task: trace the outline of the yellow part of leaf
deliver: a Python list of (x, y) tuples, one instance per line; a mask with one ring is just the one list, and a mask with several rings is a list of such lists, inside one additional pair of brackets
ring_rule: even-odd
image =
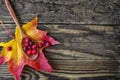
[[(36, 18), (32, 20), (33, 21), (26, 23), (28, 24), (23, 25), (22, 28), (23, 29), (25, 34), (33, 39), (37, 42), (42, 39), (42, 37), (46, 35), (47, 33), (47, 32), (40, 30), (37, 29), (38, 23), (38, 17), (36, 17)], [(15, 35), (17, 40), (21, 41), (20, 33), (18, 29), (18, 27), (16, 27), (16, 31)]]
[[(3, 47), (1, 52), (0, 56), (2, 56), (6, 58), (6, 61), (13, 60), (14, 60), (16, 64), (20, 64), (21, 60), (20, 62), (21, 58), (25, 58), (22, 56), (24, 56), (23, 49), (22, 51), (21, 43), (20, 42), (13, 39), (12, 40), (6, 43), (4, 42), (0, 43), (0, 47), (1, 45)], [(10, 47), (13, 49), (10, 51), (8, 51), (7, 48)]]

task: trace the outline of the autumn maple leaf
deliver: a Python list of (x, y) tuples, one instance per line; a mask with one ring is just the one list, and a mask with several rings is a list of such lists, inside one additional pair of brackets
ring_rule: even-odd
[(33, 60), (26, 56), (26, 53), (23, 51), (22, 42), (21, 36), (19, 31), (18, 27), (16, 27), (15, 36), (16, 37), (8, 42), (1, 42), (0, 45), (1, 46), (3, 47), (0, 54), (0, 65), (6, 63), (7, 61), (8, 65), (9, 72), (13, 74), (16, 80), (20, 80), (20, 76), (23, 69), (25, 65), (26, 65), (30, 66), (36, 70), (50, 71), (54, 71), (50, 65), (49, 66), (48, 61), (45, 57), (43, 51), (43, 49), (50, 46), (51, 45), (59, 44), (59, 42), (55, 40), (51, 37), (47, 35), (47, 32), (40, 30), (37, 29), (38, 22), (38, 18), (36, 17), (35, 19), (22, 26), (22, 28), (27, 36), (28, 36), (36, 42), (39, 48), (38, 52), (39, 54), (37, 58), (38, 59)]

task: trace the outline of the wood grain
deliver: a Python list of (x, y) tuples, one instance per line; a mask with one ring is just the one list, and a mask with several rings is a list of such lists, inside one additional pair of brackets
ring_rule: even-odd
[[(120, 17), (119, 19), (120, 13), (120, 1), (118, 0), (83, 0), (48, 0), (11, 0), (11, 2), (16, 12), (19, 19), (22, 23), (28, 22), (28, 20), (30, 20), (34, 17), (38, 15), (40, 20), (39, 23), (54, 23), (75, 24), (119, 24), (120, 22)], [(9, 14), (4, 2), (4, 0), (0, 0), (0, 20), (4, 21), (6, 23), (14, 23), (10, 15)]]
[[(61, 44), (60, 45), (52, 46), (51, 48), (45, 49), (45, 56), (48, 58), (49, 62), (56, 71), (55, 73), (41, 72), (43, 71), (37, 72), (36, 72), (31, 68), (27, 66), (25, 67), (21, 76), (22, 78), (22, 80), (81, 80), (79, 79), (85, 80), (89, 78), (89, 79), (93, 79), (98, 80), (96, 79), (102, 80), (100, 79), (104, 78), (104, 80), (109, 80), (109, 76), (110, 77), (114, 78), (111, 80), (118, 80), (120, 75), (120, 69), (119, 65), (120, 63), (120, 59), (118, 51), (119, 47), (119, 39), (116, 37), (119, 35), (119, 31), (120, 27), (118, 26), (114, 26), (108, 25), (110, 26), (94, 25), (66, 25), (43, 24), (39, 24), (38, 29), (47, 30), (49, 35), (50, 35), (56, 39), (57, 40), (61, 42)], [(3, 79), (1, 78), (2, 80), (6, 80), (4, 78), (7, 76), (8, 79), (13, 80), (13, 78), (9, 73), (7, 67), (7, 65), (4, 65), (0, 67), (0, 70), (3, 72), (0, 72), (0, 76), (2, 77), (3, 75)], [(0, 41), (7, 41), (11, 39), (4, 30), (0, 26)], [(15, 25), (13, 24), (6, 24), (7, 27), (14, 32)], [(105, 75), (105, 79), (104, 77)]]
[[(48, 34), (57, 40), (62, 43), (59, 45), (53, 46), (44, 50), (45, 51), (45, 55), (49, 61), (49, 62), (56, 71), (56, 72), (53, 73), (40, 71), (37, 72), (33, 69), (28, 66), (25, 66), (21, 76), (21, 80), (120, 80), (120, 0), (10, 0), (13, 6), (21, 24), (27, 23), (35, 17), (38, 16), (39, 18), (39, 22), (38, 29), (42, 29), (43, 30), (48, 31)], [(7, 27), (13, 32), (15, 31), (15, 25), (5, 5), (4, 0), (0, 0), (0, 20), (4, 22)], [(3, 64), (5, 65), (0, 66), (0, 80), (14, 80), (13, 76), (8, 72), (7, 64)], [(0, 25), (0, 42), (5, 42), (10, 40), (11, 39), (2, 27)]]

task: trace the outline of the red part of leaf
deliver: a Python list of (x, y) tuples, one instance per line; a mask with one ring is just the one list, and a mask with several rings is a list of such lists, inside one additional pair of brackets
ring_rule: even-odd
[(7, 63), (9, 64), (8, 67), (9, 71), (14, 75), (15, 79), (16, 80), (21, 80), (20, 76), (22, 72), (23, 68), (25, 64), (23, 63), (22, 63), (18, 65), (16, 63), (15, 64), (13, 60), (11, 60)]
[(38, 60), (39, 66), (40, 64), (40, 69), (44, 71), (50, 72), (54, 71), (50, 65), (49, 66), (48, 61), (45, 57), (42, 51), (43, 50), (40, 50), (40, 54)]
[(48, 61), (45, 57), (41, 49), (39, 55), (39, 56), (36, 60), (32, 60), (28, 59), (26, 60), (26, 64), (30, 66), (36, 70), (36, 71), (40, 70), (47, 71), (49, 72), (54, 71), (50, 65), (49, 66)]
[(51, 37), (49, 36), (45, 36), (44, 39), (45, 40), (49, 42), (53, 45), (59, 44), (61, 43), (55, 40)]
[(0, 65), (4, 64), (6, 61), (5, 57), (0, 57)]
[(27, 59), (26, 62), (27, 65), (32, 67), (33, 68), (37, 71), (41, 68), (40, 67), (37, 61), (38, 60), (33, 60)]

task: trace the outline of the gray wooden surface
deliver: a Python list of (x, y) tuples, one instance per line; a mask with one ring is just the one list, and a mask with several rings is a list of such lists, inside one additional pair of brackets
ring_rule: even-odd
[[(49, 61), (49, 62), (56, 71), (55, 73), (46, 72), (38, 71), (40, 72), (35, 72), (35, 70), (27, 66), (24, 69), (21, 76), (23, 80), (120, 80), (120, 47), (120, 0), (11, 0), (11, 2), (15, 10), (21, 24), (27, 23), (28, 22), (38, 15), (39, 17), (39, 24), (38, 28), (43, 30), (47, 30), (49, 34), (61, 43), (60, 45), (53, 46), (45, 50), (45, 55)], [(2, 20), (6, 25), (6, 26), (14, 32), (15, 25), (4, 3), (4, 0), (0, 0), (0, 20)], [(0, 80), (14, 80), (13, 76), (9, 73), (7, 68), (7, 64), (0, 66)], [(7, 34), (1, 26), (0, 28), (0, 41), (7, 41), (11, 39)]]

